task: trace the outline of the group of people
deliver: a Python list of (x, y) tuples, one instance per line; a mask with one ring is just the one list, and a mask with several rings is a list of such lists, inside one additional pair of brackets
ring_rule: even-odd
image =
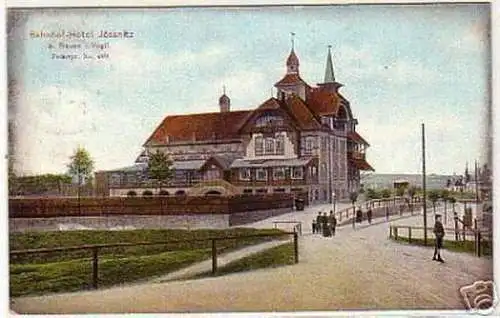
[[(356, 222), (361, 223), (363, 218), (363, 213), (360, 207), (356, 212)], [(369, 223), (370, 225), (372, 222), (372, 210), (373, 209), (369, 208), (366, 213), (366, 216)]]
[[(328, 216), (327, 213), (319, 212), (316, 218), (312, 223), (312, 230), (313, 234), (321, 234), (326, 237), (331, 237), (335, 235), (337, 223), (337, 220), (332, 210)], [(441, 221), (441, 215), (437, 214), (435, 217), (435, 222), (433, 231), (436, 237), (435, 244), (434, 254), (432, 260), (444, 263), (444, 261), (441, 256), (441, 250), (443, 246), (443, 238), (445, 233), (443, 225)], [(367, 218), (369, 223), (371, 224), (372, 215), (372, 211), (370, 208), (367, 212)], [(356, 218), (361, 221), (362, 218), (362, 212), (359, 208), (356, 213)]]
[(335, 235), (336, 228), (337, 224), (337, 220), (332, 210), (330, 213), (328, 216), (325, 211), (325, 213), (319, 212), (317, 217), (312, 223), (312, 230), (313, 234), (321, 234), (326, 237), (330, 237)]

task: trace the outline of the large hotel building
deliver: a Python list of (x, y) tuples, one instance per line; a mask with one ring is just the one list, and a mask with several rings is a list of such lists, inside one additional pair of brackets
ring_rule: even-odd
[(373, 170), (366, 160), (365, 151), (370, 144), (355, 131), (359, 121), (354, 117), (349, 101), (340, 94), (339, 89), (343, 85), (336, 81), (330, 49), (327, 56), (324, 82), (312, 87), (300, 77), (299, 60), (293, 47), (286, 61), (286, 74), (274, 84), (278, 94), (251, 110), (232, 111), (230, 99), (225, 93), (219, 98), (220, 112), (168, 116), (160, 123), (143, 145), (144, 150), (133, 166), (112, 171), (101, 171), (96, 174), (99, 195), (119, 196), (155, 194), (159, 191), (148, 177), (147, 170), (148, 154), (158, 151), (165, 152), (173, 160), (174, 176), (162, 189), (162, 195), (218, 194), (224, 192), (224, 187), (217, 186), (216, 180), (226, 180), (218, 183), (229, 185), (232, 191), (246, 194), (288, 192), (306, 192), (310, 202), (331, 202), (334, 195), (337, 199), (347, 198), (350, 192), (359, 190), (360, 184), (360, 170)]

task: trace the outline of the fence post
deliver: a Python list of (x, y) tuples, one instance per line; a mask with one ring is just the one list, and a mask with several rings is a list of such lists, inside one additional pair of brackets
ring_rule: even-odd
[(211, 240), (212, 246), (212, 274), (215, 274), (217, 270), (217, 257), (216, 240), (214, 239)]
[(298, 263), (299, 261), (298, 244), (298, 234), (296, 233), (294, 233), (294, 251), (295, 263)]
[(299, 233), (302, 237), (302, 224), (300, 221), (299, 226)]
[(412, 228), (410, 227), (408, 227), (409, 242), (410, 243), (411, 243), (412, 233)]
[(477, 233), (477, 256), (480, 257), (481, 255), (481, 234), (479, 230)]
[(459, 239), (458, 234), (459, 236), (458, 231), (458, 220), (456, 214), (454, 217), (455, 236), (455, 240), (458, 241)]
[(389, 230), (389, 238), (392, 238), (392, 225), (390, 225)]
[(94, 289), (98, 289), (98, 247), (93, 247), (95, 248), (92, 248), (93, 259), (92, 266), (92, 285)]
[(395, 227), (394, 230), (395, 240), (399, 239), (398, 238), (398, 227)]

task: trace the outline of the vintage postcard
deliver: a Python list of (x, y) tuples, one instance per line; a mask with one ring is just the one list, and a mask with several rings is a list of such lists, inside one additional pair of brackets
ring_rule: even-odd
[(377, 315), (389, 310), (477, 313), (492, 313), (498, 303), (493, 279), (492, 90), (491, 3), (352, 4), (248, 5), (133, 7), (8, 7), (7, 16), (9, 299), (11, 313), (28, 314), (222, 313), (257, 312), (261, 315), (294, 315), (298, 312), (330, 316), (340, 311), (368, 311)]

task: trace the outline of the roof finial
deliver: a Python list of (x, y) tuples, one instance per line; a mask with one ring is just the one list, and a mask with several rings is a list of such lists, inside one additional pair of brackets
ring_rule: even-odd
[(223, 83), (223, 95), (227, 94), (226, 93), (226, 87)]
[(291, 37), (292, 51), (294, 48), (294, 39), (295, 33), (293, 32), (291, 32)]

